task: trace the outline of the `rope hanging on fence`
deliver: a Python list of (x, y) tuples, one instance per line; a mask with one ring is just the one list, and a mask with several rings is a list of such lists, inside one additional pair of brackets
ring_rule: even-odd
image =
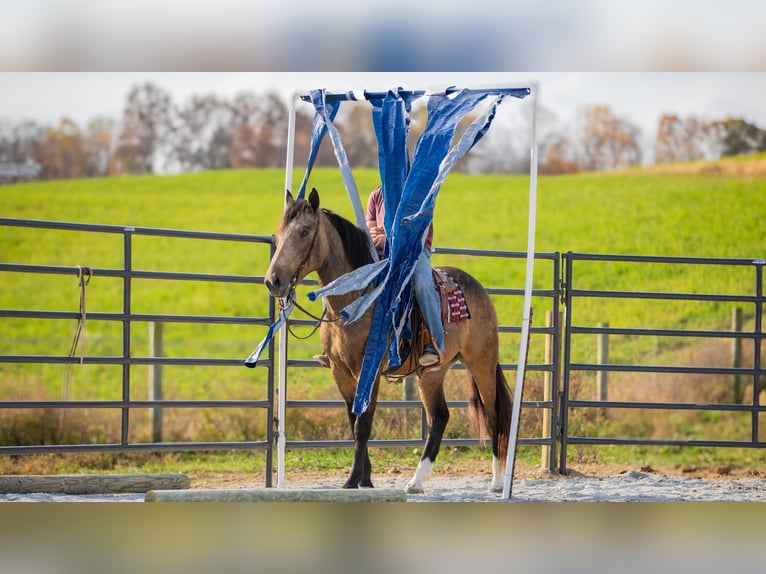
[[(78, 323), (69, 353), (69, 357), (74, 357), (79, 344), (80, 338), (85, 326), (86, 318), (86, 288), (89, 283), (92, 276), (92, 270), (88, 267), (78, 265), (77, 269), (78, 285), (80, 290), (79, 305), (79, 314)], [(80, 364), (82, 364), (84, 358), (82, 352), (80, 355)]]
[[(77, 273), (79, 292), (79, 313), (78, 322), (70, 349), (69, 353), (69, 357), (75, 356), (86, 321), (86, 288), (93, 274), (89, 267), (77, 265)], [(68, 401), (70, 394), (71, 375), (72, 363), (67, 363), (65, 372), (62, 391), (62, 400)], [(59, 431), (63, 431), (65, 411), (61, 410), (59, 416)], [(79, 364), (83, 364), (84, 359), (84, 355), (81, 351)]]

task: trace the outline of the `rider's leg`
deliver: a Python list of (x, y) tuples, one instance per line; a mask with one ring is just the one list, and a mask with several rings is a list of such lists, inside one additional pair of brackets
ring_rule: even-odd
[(426, 324), (431, 334), (433, 343), (438, 349), (438, 355), (435, 349), (430, 349), (426, 346), (420, 361), (421, 366), (428, 366), (439, 362), (439, 355), (444, 349), (444, 332), (441, 317), (440, 301), (433, 280), (429, 252), (424, 248), (414, 268), (413, 283), (414, 294)]

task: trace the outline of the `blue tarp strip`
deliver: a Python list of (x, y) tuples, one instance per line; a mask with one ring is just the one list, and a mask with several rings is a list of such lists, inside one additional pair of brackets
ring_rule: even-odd
[[(382, 166), (383, 191), (387, 209), (392, 198), (385, 194), (396, 196), (401, 188), (395, 215), (386, 230), (390, 247), (388, 274), (382, 281), (385, 285), (375, 302), (373, 320), (352, 410), (356, 414), (362, 414), (369, 406), (373, 387), (382, 360), (388, 346), (390, 364), (398, 365), (398, 336), (391, 337), (389, 345), (389, 336), (401, 329), (412, 307), (412, 301), (410, 281), (426, 235), (433, 218), (435, 200), (444, 177), (460, 157), (472, 147), (485, 133), (494, 116), (494, 109), (502, 98), (498, 98), (488, 113), (473, 123), (450, 153), (450, 146), (460, 121), (489, 95), (499, 95), (489, 91), (474, 91), (464, 90), (445, 96), (429, 97), (427, 125), (416, 146), (411, 167), (402, 183), (399, 170), (392, 175), (388, 171), (389, 163)], [(396, 136), (398, 128), (406, 134), (406, 125), (402, 127), (406, 115), (401, 113), (404, 103), (396, 105), (386, 101), (397, 98), (396, 92), (389, 92), (383, 102), (376, 131), (381, 140), (379, 144), (389, 155), (391, 146), (400, 145), (401, 139)]]
[(316, 112), (314, 116), (312, 124), (311, 143), (307, 165), (302, 182), (296, 195), (297, 199), (304, 198), (309, 177), (311, 172), (322, 140), (327, 131), (327, 120), (331, 121), (335, 118), (340, 106), (340, 100), (326, 105), (323, 109), (323, 113)]
[[(330, 137), (334, 152), (339, 165), (345, 187), (354, 211), (357, 226), (366, 230), (365, 211), (361, 203), (358, 191), (339, 132), (332, 122), (333, 117), (337, 111), (338, 102), (328, 105), (325, 100), (325, 90), (311, 90), (311, 99), (316, 111), (316, 115), (322, 117), (325, 128)], [(370, 242), (371, 253), (374, 259), (378, 259), (376, 251)], [(324, 132), (318, 137), (321, 141)]]
[(285, 322), (295, 305), (290, 304), (287, 308), (281, 310), (277, 319), (273, 324), (269, 326), (266, 336), (264, 338), (245, 361), (245, 365), (251, 368), (256, 366), (259, 359), (268, 342), (272, 339), (274, 334)]

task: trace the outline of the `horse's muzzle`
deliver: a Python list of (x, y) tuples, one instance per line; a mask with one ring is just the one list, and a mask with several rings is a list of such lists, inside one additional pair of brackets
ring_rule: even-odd
[(282, 280), (277, 273), (271, 272), (264, 279), (264, 284), (273, 297), (282, 297), (286, 295), (289, 289), (289, 282)]

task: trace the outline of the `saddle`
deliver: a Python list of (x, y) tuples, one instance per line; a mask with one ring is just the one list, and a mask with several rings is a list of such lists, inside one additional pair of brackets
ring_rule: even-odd
[[(445, 271), (433, 268), (432, 273), (435, 289), (439, 295), (442, 323), (444, 325), (466, 320), (472, 318), (462, 289), (454, 278)], [(410, 328), (413, 335), (411, 339), (401, 338), (399, 344), (399, 355), (403, 366), (407, 365), (411, 357), (418, 357), (422, 354), (424, 345), (431, 341), (431, 336), (416, 300), (413, 306), (413, 311), (410, 315)], [(401, 369), (401, 367), (391, 367), (383, 375), (388, 375)], [(412, 362), (417, 365), (417, 360)]]

